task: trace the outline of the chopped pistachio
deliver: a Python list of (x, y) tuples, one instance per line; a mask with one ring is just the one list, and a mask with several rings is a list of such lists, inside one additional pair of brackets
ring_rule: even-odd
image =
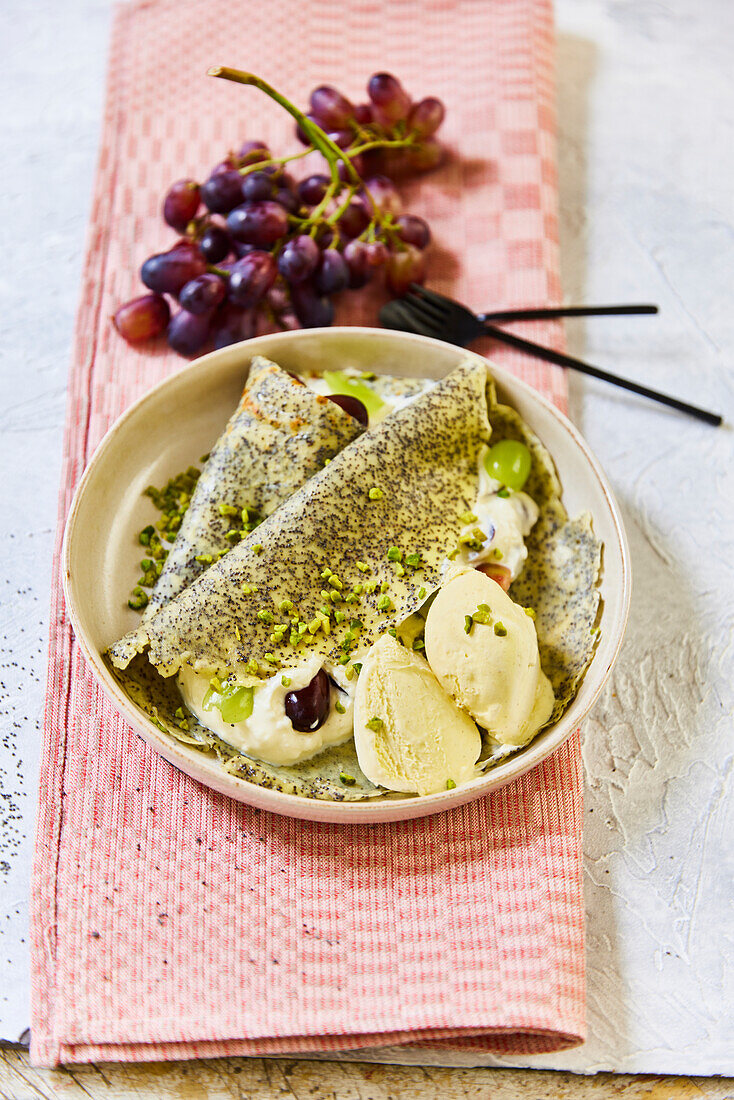
[(383, 494), (382, 490), (377, 487), (373, 487), (369, 489), (368, 496), (370, 500), (378, 500), (382, 498)]
[(257, 618), (261, 621), (268, 624), (272, 623), (274, 619), (272, 612), (266, 609), (257, 612)]
[(195, 560), (200, 563), (205, 564), (211, 564), (213, 560), (212, 555), (208, 554), (201, 554), (195, 556)]
[(219, 676), (215, 675), (210, 678), (209, 685), (214, 692), (221, 693), (223, 689), (223, 686)]
[(347, 679), (349, 682), (353, 679), (355, 675), (353, 666), (351, 664), (347, 664), (344, 671)]
[(459, 547), (455, 547), (454, 549), (450, 551), (447, 555), (448, 560), (453, 561), (457, 556), (459, 551)]
[(355, 785), (356, 781), (355, 777), (345, 772), (340, 772), (340, 780), (343, 784), (347, 786), (351, 786)]
[(396, 575), (401, 576), (406, 576), (406, 571), (402, 563), (398, 562), (395, 566)]
[(352, 586), (352, 594), (359, 596), (363, 593), (364, 589), (364, 584), (358, 583)]
[(292, 601), (286, 599), (280, 602), (278, 606), (281, 613), (286, 613), (292, 610), (294, 605), (293, 605)]
[(387, 632), (390, 635), (394, 638), (397, 638), (397, 632), (395, 628), (389, 628)]
[(329, 585), (333, 588), (341, 591), (343, 588), (343, 584), (339, 577), (335, 574), (331, 574), (328, 579)]
[(368, 564), (364, 562), (360, 561), (356, 561), (356, 567), (361, 573), (365, 574), (370, 572), (370, 568)]
[(250, 513), (248, 507), (244, 507), (240, 510), (240, 514), (243, 525), (244, 524), (248, 523), (250, 519)]
[(526, 607), (524, 610), (525, 614), (533, 620), (537, 619), (536, 618), (536, 612), (534, 608), (530, 607)]
[(235, 635), (238, 641), (241, 641), (241, 633), (238, 625), (236, 623), (235, 626)]
[(308, 625), (302, 621), (298, 621), (297, 632), (300, 635), (304, 635), (308, 629)]
[(316, 617), (308, 623), (308, 627), (309, 633), (313, 635), (317, 633), (322, 627), (322, 620), (320, 617)]
[(447, 790), (451, 790), (456, 788), (456, 784), (454, 780), (452, 779), (447, 779), (446, 784), (446, 788)]
[(246, 671), (252, 675), (259, 675), (259, 664), (255, 658), (251, 658), (246, 665)]
[(176, 718), (185, 718), (185, 713), (182, 707), (179, 706), (175, 711), (174, 714)]
[(330, 598), (333, 603), (337, 603), (342, 602), (343, 598), (342, 593), (335, 589), (335, 590), (330, 593)]
[(369, 594), (373, 594), (376, 590), (377, 586), (377, 582), (373, 580), (366, 582), (365, 587), (365, 591)]
[(403, 551), (399, 548), (394, 546), (389, 548), (387, 552), (387, 556), (388, 560), (393, 561), (401, 561), (403, 556)]
[(327, 580), (330, 576), (332, 572), (329, 567), (325, 567), (323, 571), (320, 574), (320, 579)]
[(422, 563), (422, 559), (420, 553), (411, 553), (406, 556), (405, 560), (407, 565), (413, 568), (417, 568), (421, 567)]
[(285, 675), (281, 675), (281, 682), (282, 686), (287, 687), (291, 686), (291, 678)]
[(459, 516), (459, 519), (462, 524), (465, 525), (476, 522), (478, 518), (473, 512), (467, 511)]
[(148, 596), (142, 587), (138, 585), (134, 588), (128, 601), (128, 606), (134, 610), (142, 610), (147, 606), (149, 601)]
[(189, 724), (187, 718), (182, 718), (177, 721), (177, 726), (181, 729), (187, 731), (189, 730)]
[(353, 667), (356, 674), (357, 674), (358, 676), (362, 669), (362, 663), (360, 662), (356, 662), (356, 661), (352, 663), (352, 667)]
[(493, 549), (493, 557), (497, 560), (501, 560), (503, 557), (503, 552), (498, 548)]
[(327, 636), (331, 634), (331, 626), (330, 621), (325, 615), (321, 619), (321, 625), (324, 632)]
[(491, 621), (491, 612), (488, 604), (479, 604), (477, 608), (472, 615), (473, 622), (488, 625)]
[(356, 640), (357, 634), (350, 629), (345, 632), (344, 639), (345, 643), (349, 644)]
[(337, 663), (344, 666), (348, 665), (350, 659), (348, 655), (345, 654), (339, 658)]
[(335, 709), (337, 713), (342, 714), (346, 713), (346, 708), (340, 700), (337, 700), (335, 704)]
[(355, 630), (359, 630), (363, 629), (364, 625), (362, 621), (355, 618), (350, 621), (350, 629)]
[(390, 610), (392, 606), (392, 602), (389, 596), (385, 595), (381, 595), (377, 603), (378, 610), (382, 611), (386, 611)]
[(389, 591), (389, 584), (387, 581), (383, 581), (380, 586), (380, 588), (381, 592), (385, 593), (385, 592)]
[[(219, 515), (224, 516), (234, 516), (238, 514), (238, 509), (232, 505), (224, 503), (220, 503), (218, 506)], [(243, 521), (246, 522), (246, 518), (243, 514)]]
[(276, 665), (280, 663), (277, 657), (272, 653), (267, 653), (263, 655), (263, 659), (271, 664), (275, 664)]
[(470, 634), (472, 629), (473, 623), (472, 617), (469, 615), (465, 615), (464, 620), (464, 631), (466, 634)]
[(225, 534), (225, 538), (228, 542), (232, 542), (232, 543), (241, 541), (242, 536), (242, 532), (238, 530), (230, 530)]
[(423, 638), (416, 638), (413, 643), (412, 647), (414, 651), (419, 651), (425, 649), (425, 644)]
[(151, 539), (155, 534), (155, 529), (153, 525), (148, 525), (139, 534), (139, 543), (146, 546), (150, 545)]
[(332, 608), (327, 604), (325, 604), (319, 607), (320, 612), (326, 616), (330, 616), (332, 612)]
[(494, 624), (494, 631), (495, 635), (502, 637), (507, 636), (507, 629), (501, 621), (499, 621)]
[(509, 490), (505, 487), (501, 487), (497, 492), (497, 496), (501, 498), (509, 498), (510, 494)]
[(325, 590), (320, 590), (320, 597), (326, 601), (329, 601), (331, 597), (331, 593), (329, 591)]
[(375, 732), (380, 732), (384, 727), (385, 723), (379, 716), (374, 716), (366, 722), (366, 727), (371, 730)]
[(336, 622), (340, 624), (346, 620), (348, 616), (345, 612), (339, 611), (335, 611), (334, 615)]
[(426, 589), (425, 587), (421, 587), (418, 592), (418, 598), (422, 600), (425, 598), (426, 594)]
[(264, 551), (264, 547), (260, 544), (255, 544), (252, 548), (252, 552), (259, 556)]

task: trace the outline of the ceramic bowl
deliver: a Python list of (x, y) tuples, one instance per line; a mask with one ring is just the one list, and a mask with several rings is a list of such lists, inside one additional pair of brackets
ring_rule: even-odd
[(143, 490), (150, 484), (161, 484), (210, 450), (237, 404), (252, 356), (260, 353), (292, 371), (354, 368), (396, 375), (438, 378), (453, 370), (468, 354), (464, 349), (415, 335), (368, 328), (332, 328), (286, 332), (260, 337), (203, 356), (155, 387), (119, 418), (98, 447), (79, 484), (67, 521), (63, 558), (64, 587), (68, 609), (79, 643), (101, 688), (132, 727), (171, 764), (208, 787), (262, 809), (302, 819), (352, 823), (407, 819), (442, 811), (478, 798), (518, 777), (553, 753), (577, 728), (598, 697), (619, 652), (627, 618), (631, 587), (629, 555), (621, 517), (604, 473), (590, 449), (569, 420), (539, 394), (503, 370), (490, 364), (501, 399), (515, 408), (538, 435), (554, 459), (563, 488), (563, 500), (570, 516), (588, 509), (597, 535), (604, 543), (601, 585), (603, 607), (599, 645), (573, 702), (558, 722), (543, 731), (530, 745), (467, 785), (433, 795), (352, 803), (332, 803), (264, 789), (226, 773), (216, 761), (164, 735), (126, 695), (101, 657), (106, 647), (138, 623), (139, 617), (127, 608), (127, 597), (139, 574), (136, 534), (148, 521)]

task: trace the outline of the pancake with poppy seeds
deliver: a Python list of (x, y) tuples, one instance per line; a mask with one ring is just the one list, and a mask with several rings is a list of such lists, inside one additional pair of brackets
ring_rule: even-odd
[[(227, 770), (251, 782), (296, 794), (339, 801), (388, 795), (360, 772), (352, 738), (339, 727), (333, 740), (310, 758), (287, 766), (259, 759), (221, 736), (221, 729), (207, 729), (183, 702), (178, 690), (198, 675), (213, 679), (209, 691), (221, 700), (222, 683), (239, 693), (252, 709), (252, 697), (285, 700), (294, 670), (308, 661), (329, 671), (332, 697), (348, 712), (350, 685), (358, 677), (363, 657), (380, 635), (394, 631), (428, 601), (439, 585), (478, 491), (480, 462), (493, 432), (511, 431), (511, 419), (496, 402), (493, 384), (485, 366), (473, 357), (404, 407), (396, 409), (339, 453), (245, 538), (142, 626), (111, 646), (107, 655), (132, 698), (159, 726), (178, 739), (218, 754)], [(520, 421), (532, 442), (533, 488), (554, 540), (550, 561), (532, 574), (538, 579), (539, 626), (547, 621), (554, 630), (563, 616), (550, 613), (554, 599), (566, 600), (569, 587), (558, 583), (559, 561), (570, 545), (556, 537), (566, 524), (557, 478), (542, 446)], [(591, 556), (581, 542), (581, 575), (588, 576)], [(590, 619), (572, 615), (568, 626), (575, 631)], [(568, 647), (576, 655), (587, 651), (573, 636)]]

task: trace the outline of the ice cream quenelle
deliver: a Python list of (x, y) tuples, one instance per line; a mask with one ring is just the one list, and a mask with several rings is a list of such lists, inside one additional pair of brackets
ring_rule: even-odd
[(481, 737), (476, 725), (450, 698), (423, 657), (402, 645), (389, 634), (384, 634), (373, 644), (365, 658), (357, 685), (354, 707), (354, 739), (360, 767), (368, 779), (388, 790), (423, 795), (445, 790), (466, 782), (477, 773), (475, 765), (481, 751)]
[(554, 697), (551, 685), (541, 668), (535, 626), (531, 615), (509, 597), (499, 585), (478, 570), (468, 569), (449, 577), (432, 602), (426, 621), (425, 636), (426, 653), (430, 667), (448, 694), (501, 744), (517, 746), (526, 744), (549, 719), (553, 709)]

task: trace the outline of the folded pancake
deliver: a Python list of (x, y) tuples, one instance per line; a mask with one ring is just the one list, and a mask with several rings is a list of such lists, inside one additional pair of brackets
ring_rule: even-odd
[(240, 402), (208, 458), (142, 619), (146, 622), (231, 548), (248, 521), (245, 516), (266, 517), (363, 430), (360, 424), (327, 398), (315, 394), (274, 363), (260, 356), (253, 360)]
[(531, 538), (525, 571), (513, 586), (512, 597), (535, 608), (543, 663), (560, 701), (553, 718), (567, 705), (592, 654), (598, 597), (594, 589), (600, 553), (587, 517), (569, 524), (560, 501), (560, 488), (548, 454), (514, 411), (496, 404), (493, 384), (484, 364), (472, 357), (405, 407), (397, 409), (333, 458), (242, 541), (147, 621), (109, 648), (108, 657), (129, 694), (158, 726), (180, 740), (217, 754), (229, 771), (252, 782), (291, 793), (343, 801), (386, 794), (360, 771), (352, 741), (336, 744), (303, 763), (288, 766), (263, 763), (233, 748), (187, 713), (184, 723), (175, 675), (183, 668), (253, 686), (314, 658), (350, 677), (359, 675), (361, 660), (378, 637), (397, 627), (427, 601), (440, 584), (448, 555), (455, 546), (479, 488), (479, 465), (490, 438), (516, 437), (529, 445), (534, 464), (526, 490), (537, 501), (542, 515)]

